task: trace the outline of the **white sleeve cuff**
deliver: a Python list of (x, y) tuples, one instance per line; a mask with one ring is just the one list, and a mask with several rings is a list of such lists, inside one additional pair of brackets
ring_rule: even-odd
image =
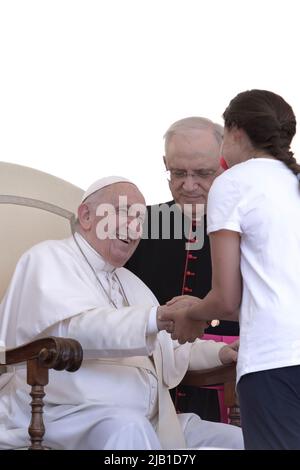
[(157, 306), (153, 307), (152, 306), (150, 313), (146, 330), (146, 334), (147, 336), (152, 335), (158, 333), (157, 322)]

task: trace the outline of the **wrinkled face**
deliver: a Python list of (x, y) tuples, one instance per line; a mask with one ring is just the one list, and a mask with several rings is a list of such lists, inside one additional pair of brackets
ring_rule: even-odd
[(142, 233), (142, 224), (144, 220), (146, 211), (145, 201), (141, 193), (135, 185), (127, 183), (117, 183), (107, 187), (102, 190), (97, 192), (91, 203), (88, 200), (79, 207), (78, 216), (81, 228), (81, 232), (94, 249), (108, 262), (115, 267), (120, 267), (124, 265), (132, 255), (139, 243)]
[(185, 133), (171, 136), (166, 151), (165, 161), (166, 169), (170, 171), (170, 177), (169, 186), (174, 200), (183, 208), (184, 204), (193, 204), (193, 217), (195, 214), (195, 205), (198, 204), (206, 205), (208, 192), (214, 179), (220, 171), (220, 145), (215, 136), (211, 130), (194, 130)]

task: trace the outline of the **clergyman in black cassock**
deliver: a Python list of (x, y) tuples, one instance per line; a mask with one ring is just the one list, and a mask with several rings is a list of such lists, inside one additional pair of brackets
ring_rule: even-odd
[[(192, 295), (202, 298), (211, 290), (211, 263), (209, 239), (206, 233), (206, 214), (198, 226), (193, 225), (188, 217), (184, 217), (180, 209), (175, 204), (173, 200), (165, 204), (174, 209), (170, 216), (170, 230), (169, 237), (166, 229), (163, 235), (162, 222), (162, 205), (148, 206), (148, 216), (145, 222), (143, 237), (138, 247), (126, 266), (130, 270), (136, 274), (150, 288), (157, 298), (160, 304), (164, 304), (173, 297), (184, 294)], [(181, 412), (195, 412), (204, 419), (214, 421), (219, 421), (220, 415), (217, 392), (214, 390), (180, 385), (177, 389), (176, 400), (176, 407)], [(207, 328), (206, 333), (218, 335), (238, 336), (239, 330), (237, 322), (222, 321), (219, 326)], [(200, 249), (187, 249), (187, 243), (194, 248), (193, 241), (196, 237), (203, 245)], [(179, 235), (174, 228), (175, 219), (182, 221), (180, 238), (175, 238)], [(157, 213), (160, 213), (159, 226), (157, 228)], [(175, 392), (171, 394), (175, 399)]]

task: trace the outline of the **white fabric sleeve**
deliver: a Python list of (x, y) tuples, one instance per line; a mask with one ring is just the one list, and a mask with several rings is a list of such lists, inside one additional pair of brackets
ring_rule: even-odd
[[(72, 319), (73, 318), (71, 318), (58, 323), (47, 329), (47, 334), (54, 336), (66, 337), (68, 335), (68, 331), (69, 325)], [(152, 335), (158, 333), (157, 322), (157, 308), (159, 307), (152, 307), (151, 311), (150, 312), (149, 318), (146, 330), (146, 335)], [(1, 349), (1, 341), (0, 343), (0, 351)]]
[(211, 368), (223, 365), (219, 357), (219, 352), (226, 344), (222, 342), (216, 342), (212, 340), (203, 340), (197, 339), (192, 345), (190, 355), (189, 370), (202, 370)]
[(207, 234), (223, 229), (226, 229), (239, 232), (242, 232), (241, 223), (242, 204), (243, 204), (239, 188), (237, 183), (238, 182), (227, 176), (226, 172), (215, 179), (210, 190), (208, 195), (207, 214)]
[(75, 316), (57, 323), (42, 332), (42, 336), (50, 335), (64, 337), (69, 337), (77, 340), (81, 343), (84, 353), (84, 358), (138, 356), (147, 356), (152, 353), (156, 343), (157, 334), (151, 328), (147, 334), (149, 326), (149, 314), (158, 307), (139, 307), (127, 307), (116, 309), (109, 307), (102, 307), (83, 312)]
[(6, 360), (6, 356), (5, 352), (6, 348), (5, 347), (5, 343), (2, 341), (0, 341), (0, 362), (1, 364), (5, 364)]
[(153, 306), (150, 312), (148, 323), (146, 331), (146, 334), (149, 335), (157, 334), (159, 330), (158, 331), (157, 324), (157, 311), (158, 307), (155, 306), (154, 308)]

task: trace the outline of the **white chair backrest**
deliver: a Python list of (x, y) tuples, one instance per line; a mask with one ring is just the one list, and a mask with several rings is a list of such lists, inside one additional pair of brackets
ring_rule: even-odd
[(1, 223), (0, 234), (0, 302), (3, 297), (9, 283), (17, 262), (21, 255), (36, 243), (49, 239), (60, 239), (70, 236), (76, 215), (76, 211), (83, 193), (81, 189), (65, 181), (54, 176), (31, 168), (4, 162), (0, 162), (0, 219)]

